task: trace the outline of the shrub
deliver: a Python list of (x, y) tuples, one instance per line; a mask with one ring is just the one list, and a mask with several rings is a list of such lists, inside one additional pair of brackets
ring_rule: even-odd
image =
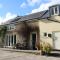
[(49, 43), (45, 42), (41, 42), (40, 44), (40, 48), (42, 52), (46, 53), (50, 53), (52, 49), (52, 47)]
[(22, 44), (18, 43), (15, 45), (17, 49), (20, 49), (20, 45)]
[(18, 43), (14, 46), (16, 46), (16, 49), (20, 49), (24, 50), (26, 48), (24, 44)]

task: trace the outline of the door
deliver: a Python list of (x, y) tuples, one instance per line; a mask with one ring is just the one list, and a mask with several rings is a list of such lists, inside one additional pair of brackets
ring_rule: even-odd
[(6, 46), (11, 47), (16, 44), (16, 35), (7, 35), (6, 38)]
[(54, 35), (54, 49), (56, 49), (60, 50), (60, 32), (55, 32)]
[(35, 46), (36, 42), (36, 33), (32, 33), (32, 49), (35, 50), (36, 50)]

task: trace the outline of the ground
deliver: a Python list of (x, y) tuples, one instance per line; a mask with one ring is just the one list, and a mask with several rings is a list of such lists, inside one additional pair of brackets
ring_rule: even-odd
[(1, 49), (0, 50), (0, 60), (60, 60), (60, 57), (47, 56), (44, 56), (32, 54), (19, 52), (6, 51), (5, 51)]

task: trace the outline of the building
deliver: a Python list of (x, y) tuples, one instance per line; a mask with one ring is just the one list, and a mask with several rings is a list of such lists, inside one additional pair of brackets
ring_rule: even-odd
[(7, 47), (11, 47), (15, 44), (20, 43), (21, 45), (20, 46), (25, 48), (26, 49), (34, 49), (35, 50), (37, 45), (39, 44), (41, 40), (49, 43), (52, 45), (53, 49), (58, 49), (59, 51), (60, 47), (60, 4), (55, 5), (51, 6), (50, 6), (48, 10), (43, 11), (39, 12), (24, 16), (17, 16), (16, 18), (12, 19), (4, 24), (7, 26), (8, 30), (5, 37), (5, 41), (4, 39), (5, 43), (4, 46)]

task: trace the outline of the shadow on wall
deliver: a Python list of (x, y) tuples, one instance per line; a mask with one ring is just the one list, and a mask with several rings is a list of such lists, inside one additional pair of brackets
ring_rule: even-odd
[[(40, 39), (39, 41), (40, 37), (39, 30), (39, 26), (33, 25), (28, 25), (28, 23), (24, 21), (22, 24), (24, 25), (19, 29), (18, 34), (21, 34), (24, 39), (25, 39), (24, 42), (26, 42), (26, 46), (28, 50), (29, 48), (29, 43), (28, 43), (30, 39), (30, 33), (33, 32), (37, 32), (37, 36), (36, 47), (38, 47), (41, 45), (39, 43)], [(40, 48), (38, 48), (38, 49), (39, 49)]]

